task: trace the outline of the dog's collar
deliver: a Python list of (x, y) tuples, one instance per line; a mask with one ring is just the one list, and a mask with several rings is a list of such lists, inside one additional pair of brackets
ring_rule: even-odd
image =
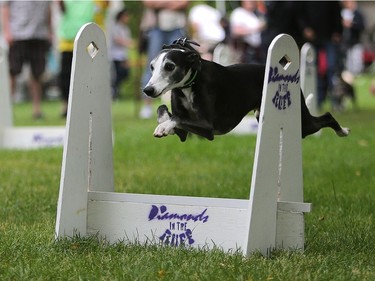
[(198, 71), (195, 71), (193, 75), (191, 75), (191, 76), (185, 84), (181, 87), (179, 88), (183, 89), (186, 88), (190, 88), (194, 83), (196, 81), (194, 81), (197, 75)]

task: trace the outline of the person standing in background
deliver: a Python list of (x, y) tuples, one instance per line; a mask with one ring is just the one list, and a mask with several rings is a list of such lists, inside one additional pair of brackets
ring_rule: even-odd
[(112, 99), (115, 100), (119, 99), (120, 96), (119, 89), (120, 84), (129, 76), (129, 48), (133, 46), (133, 41), (131, 36), (131, 32), (128, 26), (129, 19), (129, 15), (126, 9), (124, 9), (117, 13), (114, 26), (111, 32), (110, 39), (110, 54), (114, 71), (112, 81)]
[(363, 58), (363, 47), (361, 43), (361, 35), (365, 28), (365, 22), (364, 18), (362, 14), (358, 9), (356, 1), (347, 0), (342, 1), (343, 9), (342, 8), (341, 13), (343, 28), (343, 42), (345, 53), (345, 69), (349, 71), (351, 74), (356, 75), (360, 74), (364, 67)]
[(206, 4), (198, 4), (190, 9), (188, 18), (192, 34), (192, 39), (200, 44), (199, 50), (203, 59), (212, 60), (214, 48), (221, 42), (224, 41), (226, 36), (224, 28), (222, 25), (222, 20), (223, 16), (221, 15), (220, 11)]
[(29, 89), (31, 96), (33, 107), (33, 115), (34, 119), (39, 119), (43, 117), (41, 109), (42, 89), (42, 75), (44, 74), (46, 65), (46, 57), (50, 47), (52, 39), (51, 11), (50, 2), (44, 1), (7, 1), (2, 3), (2, 14), (4, 35), (6, 40), (9, 45), (9, 68), (11, 84), (11, 92), (14, 96), (16, 84), (16, 77), (21, 73), (23, 65), (27, 63), (30, 64), (31, 71), (31, 75), (29, 83)]
[[(141, 88), (143, 89), (151, 77), (151, 71), (149, 67), (150, 63), (162, 48), (164, 44), (170, 44), (175, 40), (181, 37), (185, 37), (186, 33), (185, 28), (187, 24), (186, 13), (189, 2), (188, 0), (175, 1), (169, 0), (160, 1), (148, 0), (144, 0), (143, 2), (146, 9), (148, 9), (149, 20), (147, 35), (148, 42), (147, 47), (147, 55), (148, 59), (141, 83)], [(145, 119), (151, 118), (153, 114), (152, 107), (152, 102), (150, 98), (144, 96), (144, 103), (139, 114), (140, 118)]]
[(59, 4), (62, 14), (58, 30), (58, 37), (59, 41), (58, 46), (61, 56), (59, 82), (60, 89), (63, 102), (62, 117), (66, 117), (68, 104), (71, 69), (72, 65), (73, 51), (75, 37), (81, 27), (85, 24), (90, 22), (94, 22), (104, 29), (104, 20), (109, 1), (91, 1), (59, 0)]
[(62, 117), (66, 117), (67, 113), (68, 100), (69, 96), (70, 80), (72, 63), (74, 43), (75, 37), (79, 30), (85, 23), (92, 22), (94, 18), (94, 10), (95, 6), (93, 1), (88, 1), (60, 0), (59, 4), (62, 14), (58, 30), (58, 37), (59, 39), (58, 48), (61, 54), (59, 82), (60, 89), (63, 102)]
[(266, 28), (262, 31), (261, 48), (261, 60), (264, 64), (266, 63), (268, 48), (274, 38), (281, 33), (285, 33), (291, 35), (294, 39), (299, 47), (300, 49), (305, 41), (303, 40), (301, 35), (302, 33), (298, 25), (298, 10), (297, 12), (298, 4), (296, 1), (265, 1), (265, 16)]
[(243, 57), (242, 61), (245, 63), (261, 63), (261, 32), (265, 27), (265, 23), (263, 17), (257, 10), (257, 2), (249, 0), (241, 0), (241, 6), (234, 9), (230, 17), (230, 27), (232, 39), (236, 41), (237, 48), (242, 50)]
[(320, 109), (327, 96), (328, 92), (331, 92), (333, 84), (333, 78), (339, 67), (339, 45), (341, 42), (342, 29), (341, 16), (341, 9), (339, 1), (305, 1), (296, 3), (298, 6), (298, 17), (299, 29), (302, 33), (303, 39), (312, 44), (316, 50), (318, 63), (317, 67), (318, 71), (318, 107)]

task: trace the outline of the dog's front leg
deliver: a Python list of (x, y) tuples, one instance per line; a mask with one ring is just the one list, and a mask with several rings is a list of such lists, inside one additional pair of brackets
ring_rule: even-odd
[(172, 119), (172, 115), (168, 110), (167, 106), (165, 105), (160, 105), (157, 111), (158, 117), (157, 121), (159, 125), (156, 128), (153, 135), (156, 137), (160, 138), (169, 135), (177, 134), (181, 141), (185, 141), (187, 136), (187, 132), (178, 128), (177, 127), (177, 121)]
[(159, 125), (156, 128), (154, 132), (154, 136), (157, 137), (163, 137), (165, 136), (174, 134), (174, 128), (176, 127), (177, 123), (171, 119), (171, 114), (168, 110), (167, 106), (166, 105), (162, 105), (158, 107), (157, 114), (158, 116), (157, 121)]

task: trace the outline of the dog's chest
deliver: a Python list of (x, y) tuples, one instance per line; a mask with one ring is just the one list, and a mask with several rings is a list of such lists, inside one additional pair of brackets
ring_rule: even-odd
[(198, 109), (194, 108), (194, 93), (191, 88), (187, 88), (182, 90), (183, 94), (182, 98), (181, 96), (181, 101), (183, 106), (186, 110), (192, 114), (195, 114), (197, 110)]

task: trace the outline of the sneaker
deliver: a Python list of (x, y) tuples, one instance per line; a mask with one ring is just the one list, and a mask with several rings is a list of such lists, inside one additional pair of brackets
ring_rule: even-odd
[(153, 113), (152, 106), (150, 105), (144, 105), (141, 110), (139, 114), (139, 117), (142, 119), (150, 119), (152, 117)]

